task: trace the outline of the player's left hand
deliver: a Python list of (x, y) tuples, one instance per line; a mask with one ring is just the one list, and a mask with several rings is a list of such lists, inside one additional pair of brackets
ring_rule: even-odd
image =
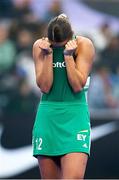
[(73, 54), (75, 51), (77, 47), (77, 41), (75, 40), (71, 40), (67, 42), (65, 46), (64, 55), (73, 55)]

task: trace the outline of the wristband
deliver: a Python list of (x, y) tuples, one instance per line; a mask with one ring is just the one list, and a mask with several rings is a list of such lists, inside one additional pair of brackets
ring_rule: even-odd
[(42, 51), (44, 55), (48, 55), (52, 53), (52, 50), (47, 49), (45, 48), (41, 48), (40, 46), (40, 48)]
[(73, 56), (73, 55), (75, 51), (75, 49), (70, 49), (72, 50), (64, 50), (64, 55), (69, 56)]

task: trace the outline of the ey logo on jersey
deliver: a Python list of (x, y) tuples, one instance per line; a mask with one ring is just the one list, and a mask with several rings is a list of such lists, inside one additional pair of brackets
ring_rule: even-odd
[(84, 134), (88, 132), (88, 130), (82, 130), (81, 132), (80, 130), (78, 134), (77, 132), (77, 140), (81, 141), (85, 141), (87, 136), (88, 135)]
[(66, 67), (65, 62), (55, 62), (57, 63), (53, 63), (53, 68), (62, 68)]
[(87, 129), (85, 130), (79, 131), (77, 134), (77, 140), (82, 142), (82, 144), (83, 142), (82, 147), (87, 148), (88, 148), (86, 137), (87, 138), (88, 129), (87, 131)]
[(79, 134), (78, 132), (77, 136), (77, 140), (84, 141), (85, 141), (86, 137), (87, 136), (83, 134)]

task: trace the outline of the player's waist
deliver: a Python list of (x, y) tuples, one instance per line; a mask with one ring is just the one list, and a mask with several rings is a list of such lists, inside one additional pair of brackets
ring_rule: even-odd
[(84, 106), (88, 106), (87, 102), (83, 102), (75, 101), (71, 102), (73, 101), (45, 101), (41, 100), (40, 103), (40, 105), (51, 105), (55, 106), (53, 105), (60, 106), (64, 106), (62, 105), (69, 106), (78, 106), (76, 105)]

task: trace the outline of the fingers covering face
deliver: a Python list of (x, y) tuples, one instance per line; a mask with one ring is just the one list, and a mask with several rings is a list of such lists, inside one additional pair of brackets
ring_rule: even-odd
[(66, 45), (65, 44), (66, 49), (73, 49), (77, 48), (77, 44), (76, 40), (71, 40), (69, 41), (68, 41)]
[(42, 45), (49, 46), (50, 46), (50, 43), (47, 37), (43, 37), (42, 40)]

